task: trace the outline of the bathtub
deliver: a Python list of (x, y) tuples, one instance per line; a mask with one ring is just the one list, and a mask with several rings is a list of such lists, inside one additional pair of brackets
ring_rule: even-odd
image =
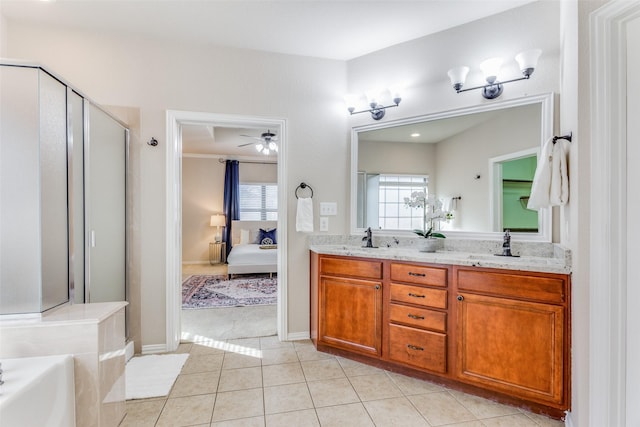
[(0, 386), (0, 425), (8, 427), (75, 427), (74, 365), (72, 356), (67, 355), (59, 356), (31, 357), (0, 360), (3, 372), (2, 377), (4, 384)]

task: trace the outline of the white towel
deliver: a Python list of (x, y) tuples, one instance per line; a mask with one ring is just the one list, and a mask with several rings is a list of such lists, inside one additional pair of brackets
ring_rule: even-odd
[(569, 191), (568, 186), (567, 154), (568, 152), (568, 141), (559, 139), (553, 144), (553, 137), (544, 144), (537, 166), (527, 207), (528, 209), (535, 210), (552, 206), (557, 206), (567, 204)]
[(297, 206), (296, 225), (296, 231), (301, 232), (313, 232), (314, 230), (313, 207), (312, 198), (298, 198)]
[(568, 175), (567, 164), (567, 157), (569, 149), (569, 142), (563, 139), (558, 139), (554, 145), (552, 153), (551, 181), (550, 196), (550, 206), (559, 206), (564, 205), (567, 203), (569, 196)]

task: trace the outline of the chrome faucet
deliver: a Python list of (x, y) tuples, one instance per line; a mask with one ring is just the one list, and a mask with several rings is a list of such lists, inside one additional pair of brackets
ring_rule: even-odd
[(372, 248), (373, 247), (372, 242), (372, 231), (370, 226), (366, 231), (365, 229), (365, 237), (362, 238), (362, 241), (366, 241), (366, 243), (365, 247), (370, 248)]
[(513, 256), (511, 252), (511, 240), (510, 231), (507, 229), (505, 232), (503, 239), (503, 246), (502, 244), (503, 249), (502, 256)]

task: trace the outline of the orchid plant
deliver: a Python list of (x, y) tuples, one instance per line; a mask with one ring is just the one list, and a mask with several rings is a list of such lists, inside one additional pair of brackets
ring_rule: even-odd
[(447, 237), (438, 232), (434, 232), (434, 227), (440, 220), (447, 220), (451, 218), (451, 213), (444, 211), (442, 201), (431, 195), (427, 196), (424, 191), (416, 191), (411, 194), (411, 197), (404, 197), (405, 206), (412, 208), (422, 208), (424, 212), (424, 218), (423, 216), (424, 226), (423, 230), (415, 229), (414, 233), (425, 238), (443, 238)]

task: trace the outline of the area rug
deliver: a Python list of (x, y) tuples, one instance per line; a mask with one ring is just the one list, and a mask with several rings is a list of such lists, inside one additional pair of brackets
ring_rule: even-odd
[(277, 300), (277, 277), (270, 278), (266, 275), (245, 275), (238, 278), (227, 280), (226, 276), (194, 275), (183, 282), (182, 289), (182, 309), (196, 309), (243, 306), (276, 304)]
[(167, 396), (189, 355), (187, 354), (170, 354), (168, 355), (150, 355), (131, 358), (125, 368), (126, 400)]

